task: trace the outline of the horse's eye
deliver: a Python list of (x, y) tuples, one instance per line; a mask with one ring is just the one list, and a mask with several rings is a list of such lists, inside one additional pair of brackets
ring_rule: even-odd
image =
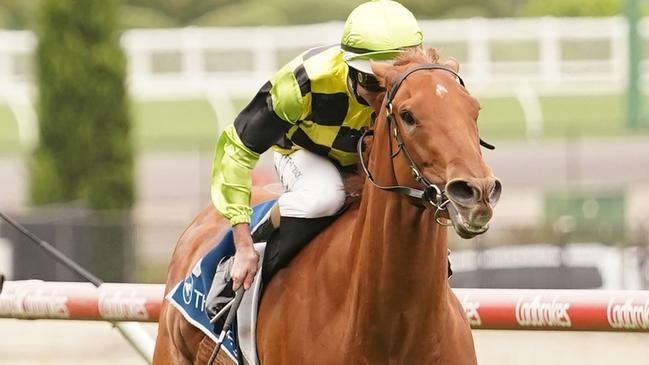
[(408, 125), (414, 125), (415, 123), (414, 117), (412, 115), (409, 111), (402, 111), (400, 114), (401, 120)]

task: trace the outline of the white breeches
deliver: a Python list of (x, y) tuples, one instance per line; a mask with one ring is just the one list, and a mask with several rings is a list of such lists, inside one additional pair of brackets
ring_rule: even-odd
[(298, 150), (289, 155), (283, 155), (274, 151), (274, 160), (275, 168), (285, 191), (278, 200), (280, 212), (282, 216), (301, 218), (314, 218), (332, 216), (342, 208), (345, 200), (345, 193), (341, 174), (332, 162), (325, 158), (305, 150)]

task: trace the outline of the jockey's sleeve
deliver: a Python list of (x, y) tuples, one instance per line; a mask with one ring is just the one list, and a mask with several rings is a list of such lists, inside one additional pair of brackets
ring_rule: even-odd
[(226, 128), (217, 142), (212, 173), (211, 196), (216, 209), (233, 225), (250, 222), (252, 211), (250, 207), (252, 180), (251, 173), (261, 154), (281, 139), (286, 132), (305, 114), (305, 104), (300, 88), (300, 81), (295, 77), (293, 61), (277, 72), (272, 79), (263, 86), (252, 100), (237, 117), (232, 125)]
[(233, 125), (225, 129), (219, 138), (216, 147), (212, 174), (211, 195), (213, 203), (219, 212), (234, 225), (241, 223), (249, 223), (252, 212), (250, 206), (251, 184), (251, 172), (259, 158), (259, 154), (251, 150), (242, 143)]

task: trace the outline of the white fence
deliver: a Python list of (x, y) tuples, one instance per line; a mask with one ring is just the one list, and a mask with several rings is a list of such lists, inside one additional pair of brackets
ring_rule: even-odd
[[(443, 56), (454, 56), (461, 61), (463, 75), (473, 90), (481, 94), (505, 92), (515, 94), (512, 90), (531, 87), (537, 92), (561, 93), (575, 91), (619, 90), (625, 86), (627, 75), (627, 21), (621, 17), (603, 18), (538, 18), (490, 19), (478, 18), (459, 20), (421, 21), (426, 43), (439, 48)], [(301, 51), (313, 46), (338, 43), (343, 25), (339, 22), (321, 24), (285, 27), (203, 28), (129, 30), (123, 34), (122, 43), (128, 56), (130, 89), (136, 97), (193, 97), (199, 95), (239, 95), (252, 93), (279, 67)], [(31, 56), (36, 48), (36, 39), (31, 32), (0, 31), (0, 99), (11, 94), (25, 95), (33, 81)], [(649, 39), (649, 20), (644, 19), (640, 25), (643, 42)], [(649, 65), (645, 60), (643, 67), (647, 69)]]

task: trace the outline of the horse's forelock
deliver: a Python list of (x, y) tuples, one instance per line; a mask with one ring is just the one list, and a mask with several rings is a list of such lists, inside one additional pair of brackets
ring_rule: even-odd
[(392, 85), (397, 79), (401, 71), (396, 68), (402, 66), (423, 64), (430, 63), (437, 63), (439, 60), (439, 55), (437, 49), (430, 47), (414, 47), (406, 50), (394, 61), (393, 66), (385, 75), (385, 79), (382, 86)]
[(394, 63), (394, 66), (400, 66), (412, 64), (438, 63), (439, 57), (437, 49), (430, 47), (413, 47), (415, 48), (410, 48), (397, 57)]

